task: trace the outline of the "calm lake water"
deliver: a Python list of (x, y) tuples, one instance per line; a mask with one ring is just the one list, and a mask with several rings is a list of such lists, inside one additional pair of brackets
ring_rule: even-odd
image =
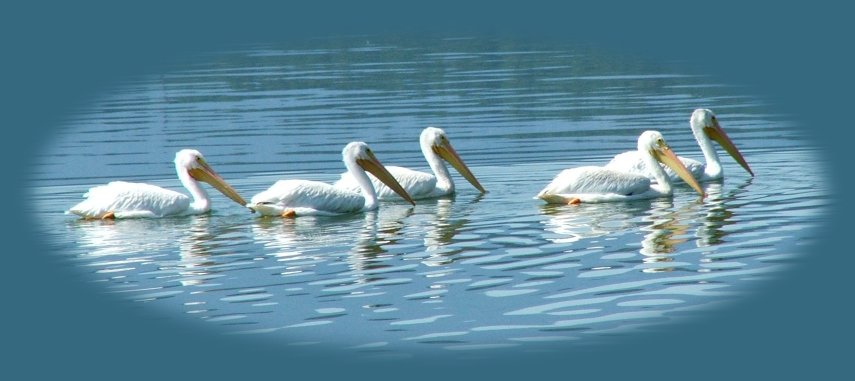
[[(58, 261), (122, 303), (136, 304), (162, 317), (209, 328), (212, 334), (251, 336), (288, 345), (342, 348), (367, 356), (411, 356), (426, 352), (485, 354), (510, 351), (557, 350), (691, 319), (745, 298), (779, 276), (814, 241), (830, 200), (817, 150), (803, 144), (801, 130), (740, 87), (697, 74), (676, 72), (648, 63), (580, 47), (467, 38), (408, 41), (344, 38), (309, 41), (299, 45), (265, 45), (195, 57), (161, 73), (121, 83), (69, 118), (67, 126), (44, 146), (31, 186), (35, 209), (42, 218), (39, 228), (55, 251)], [(182, 191), (171, 162), (177, 149), (193, 147), (203, 152), (211, 165), (247, 199), (279, 179), (300, 178), (334, 182), (342, 171), (341, 148), (353, 139), (367, 141), (383, 163), (429, 170), (418, 148), (418, 133), (428, 125), (444, 127), (456, 149), (489, 193), (481, 195), (454, 172), (459, 194), (451, 198), (419, 201), (414, 208), (402, 202), (384, 202), (378, 211), (341, 217), (304, 217), (293, 220), (259, 218), (213, 190), (214, 211), (208, 215), (150, 220), (82, 221), (63, 213), (92, 186), (115, 180), (144, 181)], [(720, 149), (727, 179), (703, 185), (709, 195), (702, 203), (688, 186), (677, 186), (674, 197), (626, 203), (549, 206), (531, 198), (564, 167), (605, 164), (613, 154), (635, 148), (637, 136), (646, 129), (659, 129), (679, 155), (702, 159), (687, 122), (696, 107), (711, 108), (758, 176), (752, 178)]]

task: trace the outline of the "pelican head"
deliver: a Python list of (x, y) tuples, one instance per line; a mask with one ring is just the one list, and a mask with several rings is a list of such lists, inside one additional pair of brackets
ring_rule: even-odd
[(346, 166), (350, 167), (349, 161), (356, 164), (364, 170), (372, 173), (375, 177), (386, 185), (411, 204), (415, 206), (415, 203), (406, 191), (400, 184), (388, 171), (376, 157), (373, 152), (365, 142), (351, 142), (344, 147), (342, 154)]
[[(648, 153), (656, 160), (671, 168), (671, 169), (704, 198), (705, 194), (696, 180), (678, 158), (667, 143), (661, 133), (657, 131), (646, 131), (639, 136), (638, 143), (638, 148), (639, 152)], [(662, 170), (656, 165), (656, 169)]]
[(695, 109), (690, 119), (690, 124), (696, 136), (701, 131), (707, 137), (716, 142), (750, 174), (754, 176), (753, 172), (750, 168), (742, 155), (720, 126), (714, 113), (708, 109)]
[(420, 143), (422, 147), (429, 147), (436, 154), (451, 165), (471, 184), (482, 193), (487, 192), (478, 181), (453, 148), (444, 130), (434, 127), (427, 127), (422, 132), (420, 136)]
[(199, 151), (192, 149), (184, 149), (177, 152), (174, 160), (176, 168), (179, 172), (184, 171), (191, 177), (196, 180), (206, 182), (226, 196), (243, 206), (246, 205), (246, 201), (229, 185), (209, 166), (203, 156)]

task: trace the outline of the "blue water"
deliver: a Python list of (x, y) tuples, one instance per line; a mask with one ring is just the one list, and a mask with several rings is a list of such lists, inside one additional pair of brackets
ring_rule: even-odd
[[(342, 348), (367, 356), (392, 357), (434, 353), (558, 350), (566, 346), (585, 345), (691, 319), (738, 302), (776, 278), (814, 240), (830, 202), (823, 171), (814, 147), (805, 146), (799, 129), (742, 88), (701, 75), (569, 45), (534, 45), (487, 39), (381, 40), (345, 38), (313, 40), (302, 45), (267, 45), (201, 56), (160, 73), (120, 83), (71, 117), (41, 154), (30, 188), (41, 229), (61, 263), (121, 302), (138, 305), (164, 318), (205, 327), (214, 335), (241, 335), (288, 345)], [(367, 141), (383, 163), (429, 170), (418, 148), (418, 133), (429, 124), (444, 128), (457, 151), (489, 193), (480, 195), (456, 173), (457, 196), (418, 202), (415, 208), (401, 202), (383, 203), (378, 211), (339, 217), (303, 217), (292, 220), (259, 218), (212, 190), (214, 211), (207, 215), (150, 220), (82, 221), (63, 213), (92, 186), (115, 180), (143, 181), (182, 191), (171, 162), (176, 150), (190, 146), (204, 152), (209, 163), (247, 199), (279, 179), (300, 178), (334, 182), (343, 170), (340, 149), (351, 140)], [(700, 203), (689, 187), (677, 186), (674, 197), (624, 203), (551, 206), (531, 198), (561, 170), (572, 166), (604, 164), (613, 154), (634, 148), (639, 132), (659, 129), (679, 155), (702, 158), (689, 129), (688, 117), (696, 107), (712, 108), (757, 175), (752, 178), (720, 150), (727, 179), (702, 185), (710, 196)]]

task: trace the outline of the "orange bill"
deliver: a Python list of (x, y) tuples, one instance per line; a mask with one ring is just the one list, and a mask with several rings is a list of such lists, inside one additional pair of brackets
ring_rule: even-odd
[(407, 192), (400, 184), (388, 171), (372, 153), (369, 153), (370, 159), (356, 159), (357, 164), (367, 171), (373, 174), (376, 178), (382, 182), (412, 205), (415, 205), (415, 203)]
[(668, 166), (681, 178), (702, 196), (701, 198), (705, 197), (705, 194), (696, 180), (678, 158), (676, 154), (667, 145), (659, 149), (655, 149), (651, 151), (654, 157), (660, 162)]
[(482, 193), (487, 192), (478, 181), (453, 148), (449, 142), (441, 145), (436, 145), (432, 147), (433, 151), (449, 163), (471, 184)]
[(205, 161), (201, 159), (197, 161), (200, 167), (187, 170), (191, 177), (199, 181), (206, 182), (223, 194), (242, 206), (246, 206), (246, 201), (211, 168)]
[(715, 141), (732, 157), (752, 176), (754, 176), (753, 172), (740, 152), (729, 138), (722, 128), (719, 125), (717, 121), (713, 121), (713, 126), (704, 128), (704, 131), (707, 136)]

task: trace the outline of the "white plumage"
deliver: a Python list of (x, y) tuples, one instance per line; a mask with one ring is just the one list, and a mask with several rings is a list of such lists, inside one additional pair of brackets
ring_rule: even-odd
[(242, 197), (210, 168), (199, 151), (188, 149), (176, 152), (175, 165), (177, 174), (183, 185), (191, 193), (192, 198), (180, 193), (149, 184), (117, 181), (91, 188), (84, 196), (85, 200), (70, 208), (66, 213), (75, 214), (84, 218), (154, 218), (177, 215), (200, 214), (210, 210), (210, 200), (205, 190), (199, 185), (198, 181), (205, 181), (236, 202), (246, 204)]
[(301, 180), (280, 180), (268, 189), (253, 196), (247, 207), (264, 215), (290, 217), (304, 215), (335, 215), (377, 209), (377, 195), (365, 171), (371, 171), (379, 179), (410, 203), (414, 204), (409, 195), (376, 158), (368, 146), (362, 142), (351, 142), (342, 151), (343, 160), (349, 172), (358, 181), (362, 194), (317, 181)]
[[(753, 176), (753, 173), (742, 155), (720, 126), (713, 112), (708, 109), (696, 109), (690, 119), (690, 125), (694, 136), (705, 158), (705, 163), (688, 158), (678, 157), (683, 164), (695, 179), (702, 182), (723, 178), (723, 170), (717, 153), (711, 141), (718, 142), (743, 168)], [(628, 151), (617, 155), (604, 167), (623, 172), (644, 175), (653, 180), (652, 171), (648, 170), (646, 162), (642, 158), (638, 151)], [(679, 178), (675, 172), (668, 167), (664, 167), (666, 174), (670, 180), (675, 181)]]
[(72, 207), (68, 212), (84, 217), (100, 218), (112, 211), (117, 218), (149, 217), (161, 217), (180, 213), (188, 209), (191, 201), (190, 197), (180, 193), (149, 184), (115, 181), (104, 185), (94, 187), (84, 194), (86, 200)]
[[(606, 201), (613, 198), (615, 199), (628, 198), (632, 196), (641, 195), (650, 190), (651, 184), (650, 180), (643, 176), (609, 170), (602, 167), (590, 166), (584, 166), (564, 170), (557, 175), (550, 184), (539, 193), (538, 197), (549, 202), (559, 195), (561, 199), (567, 198), (570, 194), (577, 194), (585, 196), (575, 196), (586, 202)], [(563, 203), (560, 199), (554, 203)]]
[[(385, 167), (413, 199), (433, 198), (455, 193), (455, 186), (444, 161), (450, 164), (479, 191), (485, 193), (484, 189), (455, 151), (443, 130), (435, 127), (426, 127), (420, 135), (420, 148), (431, 169), (433, 174), (413, 170), (403, 167), (391, 166)], [(349, 171), (341, 174), (341, 179), (336, 182), (334, 186), (353, 191), (358, 191), (360, 186), (353, 175)], [(396, 197), (395, 192), (373, 176), (369, 176), (379, 199), (387, 199)]]
[(293, 210), (296, 215), (333, 215), (356, 212), (364, 209), (367, 199), (361, 194), (338, 188), (326, 183), (315, 181), (294, 179), (296, 180), (279, 180), (268, 189), (253, 196), (248, 206), (264, 215), (280, 215), (288, 209)]
[[(657, 180), (653, 176), (653, 172), (649, 170), (644, 161), (637, 151), (627, 151), (614, 156), (604, 168), (626, 173), (630, 173), (640, 175), (647, 177), (653, 181)], [(678, 159), (694, 178), (700, 181), (700, 179), (711, 180), (704, 176), (705, 164), (693, 159), (679, 156)], [(672, 181), (678, 181), (679, 179), (675, 172), (668, 167), (657, 164), (665, 171), (667, 177)]]
[(653, 176), (659, 183), (654, 185), (648, 177), (643, 175), (617, 171), (602, 167), (586, 166), (563, 170), (535, 197), (550, 203), (575, 204), (581, 202), (604, 202), (651, 198), (672, 195), (671, 182), (657, 162), (661, 162), (674, 169), (676, 173), (694, 188), (702, 197), (704, 192), (671, 150), (660, 133), (656, 131), (645, 131), (638, 139), (638, 153), (653, 170)]

